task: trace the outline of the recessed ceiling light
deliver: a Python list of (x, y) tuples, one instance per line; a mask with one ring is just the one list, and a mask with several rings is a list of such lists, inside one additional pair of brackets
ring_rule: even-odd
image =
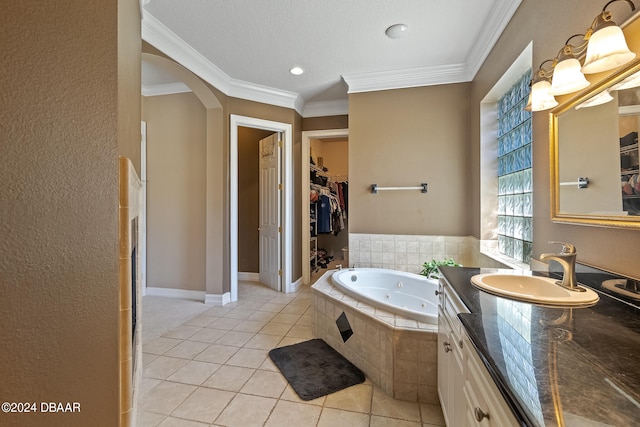
[(394, 39), (399, 38), (405, 36), (408, 32), (408, 26), (404, 24), (399, 23), (393, 25), (389, 27), (385, 30), (385, 34), (390, 38)]
[(304, 73), (304, 71), (302, 68), (298, 67), (294, 67), (290, 69), (290, 73), (294, 75), (300, 75)]

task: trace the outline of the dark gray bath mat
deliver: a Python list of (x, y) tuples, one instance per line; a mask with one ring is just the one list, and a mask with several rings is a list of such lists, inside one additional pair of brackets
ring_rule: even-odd
[(270, 357), (302, 400), (311, 400), (343, 389), (364, 382), (365, 374), (321, 339), (313, 339), (311, 340), (288, 346), (272, 349), (269, 353)]

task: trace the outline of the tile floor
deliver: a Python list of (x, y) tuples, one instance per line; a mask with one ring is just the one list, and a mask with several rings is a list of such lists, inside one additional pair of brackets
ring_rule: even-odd
[(313, 338), (311, 319), (311, 293), (308, 286), (293, 294), (278, 293), (258, 283), (240, 282), (239, 287), (239, 300), (223, 307), (194, 307), (194, 312), (203, 311), (178, 326), (173, 325), (159, 334), (144, 334), (145, 329), (162, 332), (162, 316), (156, 313), (165, 309), (167, 302), (155, 297), (143, 299), (143, 314), (156, 311), (146, 320), (153, 319), (154, 325), (145, 325), (143, 316), (143, 376), (139, 406), (138, 426), (187, 427), (196, 426), (265, 427), (348, 427), (371, 426), (424, 427), (445, 426), (440, 406), (394, 400), (369, 381), (312, 401), (301, 401), (268, 356), (268, 350)]

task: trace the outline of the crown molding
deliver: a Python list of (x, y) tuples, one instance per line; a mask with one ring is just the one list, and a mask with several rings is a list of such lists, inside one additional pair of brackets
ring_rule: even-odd
[(304, 103), (299, 94), (233, 79), (169, 29), (150, 13), (144, 10), (142, 24), (142, 39), (158, 49), (219, 90), (226, 95), (263, 103), (294, 109), (301, 114)]
[(498, 0), (482, 26), (482, 31), (468, 57), (466, 63), (467, 65), (468, 81), (472, 80), (490, 53), (513, 16), (520, 5), (522, 0)]
[(305, 117), (321, 117), (325, 116), (348, 115), (348, 100), (343, 100), (324, 101), (308, 102), (304, 105), (302, 116)]
[(181, 82), (175, 82), (177, 83), (172, 83), (152, 85), (142, 85), (142, 95), (148, 97), (174, 94), (190, 92), (193, 91), (187, 85)]
[(455, 64), (451, 65), (420, 67), (400, 70), (366, 73), (347, 75), (342, 76), (348, 86), (348, 93), (353, 93), (397, 89), (424, 86), (455, 83), (467, 81), (467, 74), (465, 64)]

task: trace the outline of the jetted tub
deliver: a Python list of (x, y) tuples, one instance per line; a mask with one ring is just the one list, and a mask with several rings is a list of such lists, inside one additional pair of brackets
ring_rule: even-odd
[(371, 304), (391, 312), (405, 316), (424, 323), (437, 324), (438, 318), (438, 298), (435, 292), (438, 288), (438, 281), (434, 279), (429, 279), (421, 275), (394, 270), (375, 268), (338, 269), (332, 276), (332, 282), (342, 290), (354, 298)]

